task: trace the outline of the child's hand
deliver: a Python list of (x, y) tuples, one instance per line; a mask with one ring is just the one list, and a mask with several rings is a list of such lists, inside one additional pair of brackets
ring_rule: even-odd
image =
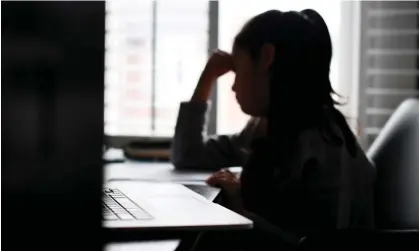
[(204, 72), (206, 76), (212, 79), (215, 79), (229, 72), (234, 70), (234, 66), (232, 58), (232, 56), (226, 52), (218, 50), (215, 50), (213, 54), (210, 57), (206, 65)]
[(208, 61), (203, 72), (202, 73), (198, 83), (191, 100), (200, 102), (207, 101), (211, 93), (211, 89), (213, 84), (217, 78), (225, 74), (230, 71), (234, 70), (234, 66), (231, 54), (218, 50), (216, 50), (211, 56)]
[(234, 174), (228, 170), (221, 170), (212, 175), (207, 181), (207, 185), (208, 184), (212, 186), (216, 186), (222, 188), (223, 192), (225, 192), (226, 198), (226, 206), (232, 210), (240, 213), (244, 210), (241, 197), (241, 192), (240, 194), (241, 188), (240, 179)]

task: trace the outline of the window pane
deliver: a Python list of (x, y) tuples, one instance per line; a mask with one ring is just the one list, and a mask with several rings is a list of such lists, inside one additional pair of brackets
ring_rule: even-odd
[(204, 68), (208, 53), (208, 2), (204, 1), (158, 1), (157, 6), (156, 60), (156, 112), (155, 129), (154, 133), (160, 136), (173, 136), (176, 119), (178, 113), (179, 105), (181, 101), (189, 100), (195, 87), (202, 69)]
[(106, 31), (106, 49), (105, 60), (106, 64), (105, 81), (105, 133), (108, 135), (149, 135), (151, 132), (151, 95), (152, 43), (152, 1), (107, 1)]
[[(208, 34), (208, 1), (120, 1), (107, 1), (106, 40), (105, 104), (105, 134), (115, 136), (172, 136), (180, 101), (189, 99), (207, 58)], [(154, 7), (156, 15), (152, 16)]]
[[(318, 0), (304, 0), (292, 1), (286, 0), (264, 1), (248, 1), (244, 5), (242, 1), (234, 0), (228, 1), (219, 1), (220, 8), (219, 19), (219, 35), (220, 49), (231, 52), (233, 39), (247, 20), (256, 15), (271, 9), (277, 9), (283, 11), (294, 10), (299, 11), (309, 8), (313, 9), (320, 13), (327, 23), (332, 38), (333, 48), (333, 56), (331, 68), (331, 82), (337, 90), (336, 86), (338, 78), (337, 72), (338, 58), (339, 35), (340, 25), (340, 1)], [(236, 133), (242, 129), (249, 117), (242, 113), (235, 99), (234, 95), (231, 91), (231, 87), (234, 79), (234, 74), (228, 74), (220, 79), (218, 86), (218, 94), (217, 133)], [(237, 11), (237, 6), (240, 6), (240, 11)]]

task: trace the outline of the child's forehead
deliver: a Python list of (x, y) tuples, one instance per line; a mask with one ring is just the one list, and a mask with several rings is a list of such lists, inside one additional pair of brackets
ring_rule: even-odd
[(234, 39), (234, 41), (231, 48), (232, 52), (232, 54), (239, 54), (242, 50), (241, 46), (237, 44), (237, 43)]
[(232, 51), (231, 55), (233, 59), (236, 58), (237, 58), (238, 54), (237, 56), (237, 52), (233, 51)]
[(231, 55), (234, 57), (237, 53), (237, 49), (235, 45), (232, 46)]
[(242, 50), (240, 50), (237, 46), (233, 45), (232, 49), (232, 53), (231, 54), (233, 58), (239, 56), (239, 54), (240, 54)]

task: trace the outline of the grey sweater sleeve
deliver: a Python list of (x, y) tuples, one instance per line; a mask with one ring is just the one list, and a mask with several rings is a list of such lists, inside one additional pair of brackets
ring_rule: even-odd
[(247, 158), (249, 145), (254, 135), (254, 131), (257, 130), (257, 120), (251, 119), (243, 130), (237, 134), (227, 135), (208, 135), (207, 130), (208, 112), (210, 103), (182, 102), (180, 106), (171, 152), (171, 160), (177, 169), (188, 168), (207, 170), (215, 170), (226, 167), (237, 166), (242, 166)]

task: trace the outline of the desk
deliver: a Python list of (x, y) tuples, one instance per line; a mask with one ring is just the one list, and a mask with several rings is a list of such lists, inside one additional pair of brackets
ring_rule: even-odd
[(173, 182), (182, 184), (211, 201), (214, 201), (218, 194), (220, 189), (206, 185), (205, 180), (214, 172), (202, 171), (181, 171), (175, 170), (173, 166), (169, 163), (136, 162), (132, 161), (128, 161), (123, 163), (116, 163), (105, 165), (105, 176), (104, 174), (105, 181), (130, 180), (166, 182)]
[(171, 251), (176, 250), (180, 243), (180, 240), (164, 240), (160, 241), (148, 241), (138, 242), (122, 243), (108, 244), (104, 249), (104, 251), (143, 251), (141, 250), (148, 251)]
[[(173, 166), (169, 163), (138, 162), (134, 161), (128, 161), (121, 163), (112, 163), (105, 166), (105, 181), (112, 180), (150, 180), (158, 182), (161, 181), (169, 181), (183, 184), (187, 187), (208, 199), (209, 200), (214, 201), (220, 191), (220, 189), (207, 186), (204, 181), (214, 172), (190, 171), (180, 171), (174, 170)], [(179, 240), (167, 240), (163, 241), (137, 242), (127, 243), (109, 244), (105, 250), (108, 251), (120, 251), (143, 250), (173, 251), (178, 247), (181, 241)], [(240, 168), (233, 168), (232, 171), (239, 172)]]

